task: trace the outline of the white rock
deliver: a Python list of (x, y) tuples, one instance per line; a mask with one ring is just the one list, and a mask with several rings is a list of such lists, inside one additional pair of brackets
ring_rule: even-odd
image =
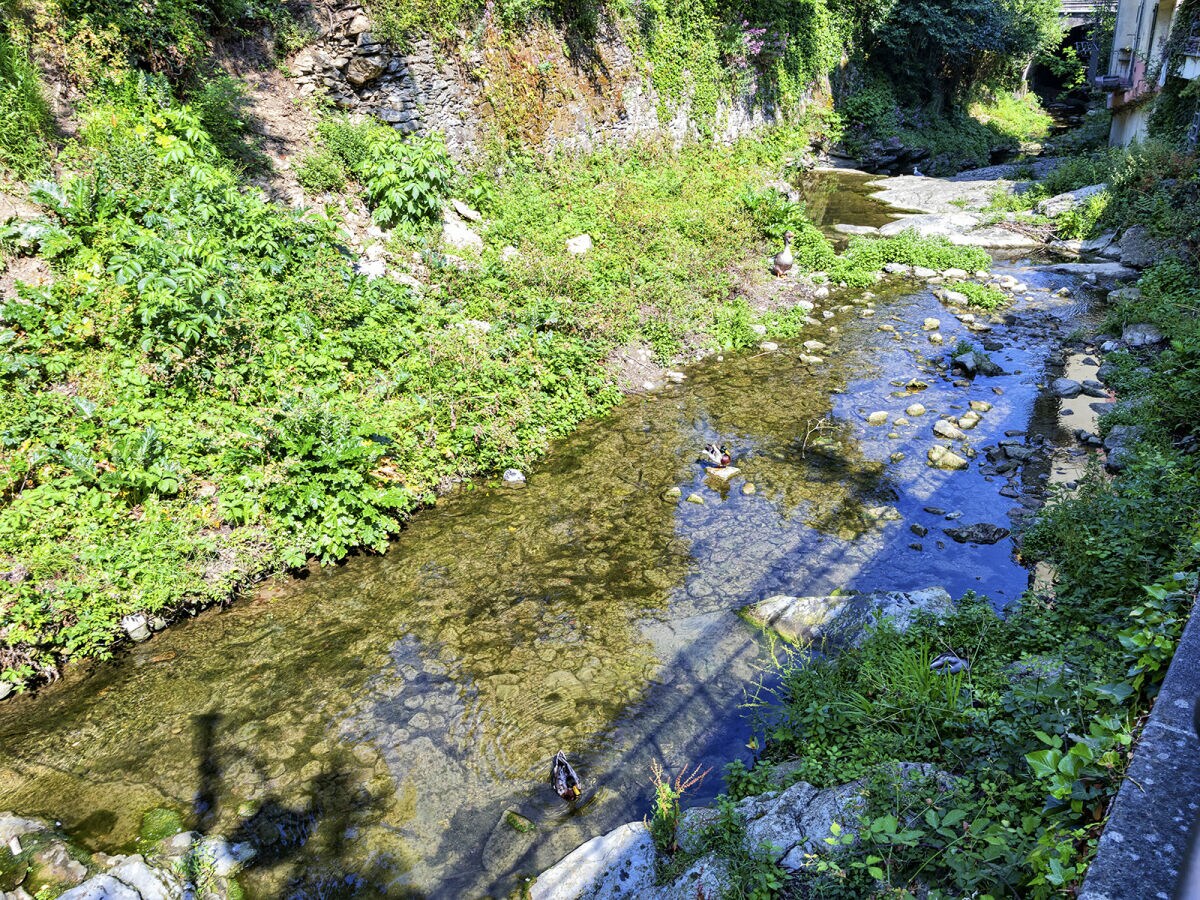
[(634, 822), (621, 826), (613, 831), (586, 842), (538, 877), (529, 890), (530, 900), (575, 900), (586, 897), (590, 900), (623, 900), (643, 897), (653, 891), (656, 873), (656, 849), (644, 823)]
[(776, 595), (742, 608), (741, 614), (752, 623), (772, 629), (787, 640), (804, 643), (824, 637), (851, 637), (856, 641), (861, 639), (866, 625), (877, 617), (886, 617), (902, 632), (912, 625), (918, 612), (925, 611), (941, 617), (954, 609), (950, 595), (941, 587), (932, 587), (906, 592), (876, 592), (864, 594), (851, 593), (828, 596), (795, 597), (787, 595)]
[(177, 880), (168, 873), (148, 865), (141, 855), (135, 854), (125, 858), (109, 870), (108, 874), (136, 890), (143, 900), (174, 900), (182, 895), (182, 887)]
[(207, 838), (200, 843), (195, 852), (202, 854), (218, 877), (229, 877), (237, 874), (257, 853), (248, 843), (230, 843), (220, 838)]
[(120, 625), (126, 632), (130, 639), (136, 642), (141, 642), (149, 639), (151, 635), (147, 616), (141, 613), (124, 616), (121, 620)]
[(443, 222), (442, 241), (445, 245), (457, 250), (478, 253), (482, 252), (484, 244), (482, 237), (473, 231), (463, 223), (455, 219), (449, 219)]
[(482, 220), (482, 215), (478, 212), (460, 200), (452, 198), (450, 202), (455, 211), (463, 218), (473, 222), (478, 222)]
[(526, 477), (521, 471), (514, 468), (510, 468), (505, 470), (502, 475), (503, 482), (510, 484), (524, 484), (526, 481)]
[(934, 433), (940, 437), (950, 440), (962, 440), (966, 438), (965, 433), (947, 420), (942, 419), (935, 422), (933, 426)]
[(566, 240), (566, 248), (569, 253), (576, 255), (584, 255), (594, 246), (591, 237), (585, 234)]
[(1143, 347), (1163, 342), (1165, 337), (1161, 330), (1152, 324), (1146, 323), (1140, 323), (1124, 327), (1122, 334), (1122, 339), (1129, 347)]
[(937, 331), (940, 327), (940, 320), (931, 317), (929, 318), (925, 318), (922, 327), (926, 331)]
[(1076, 190), (1062, 193), (1041, 201), (1035, 205), (1035, 211), (1040, 215), (1055, 217), (1079, 205), (1089, 198), (1107, 189), (1107, 184), (1101, 183), (1080, 188)]
[[(10, 812), (0, 812), (0, 844), (8, 844), (13, 840), (28, 834), (32, 834), (46, 831), (47, 827), (44, 823), (35, 819), (30, 819), (17, 816)], [(22, 852), (18, 850), (16, 854)]]
[(370, 280), (384, 276), (386, 272), (386, 263), (382, 260), (367, 260), (363, 259), (356, 263), (354, 267), (356, 272)]
[(766, 352), (771, 352), (779, 350), (779, 345), (774, 342), (766, 341), (759, 345), (760, 349)]
[(139, 892), (111, 875), (102, 874), (96, 876), (73, 888), (59, 895), (59, 900), (142, 900)]

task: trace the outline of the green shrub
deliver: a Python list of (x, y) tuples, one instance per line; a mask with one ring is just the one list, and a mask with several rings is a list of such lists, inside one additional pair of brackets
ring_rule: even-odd
[(1060, 214), (1055, 221), (1056, 229), (1059, 236), (1066, 239), (1082, 239), (1092, 236), (1097, 230), (1097, 225), (1103, 217), (1109, 201), (1109, 196), (1106, 191), (1088, 197), (1084, 202)]
[(49, 108), (42, 94), (39, 76), (25, 49), (15, 44), (6, 32), (0, 28), (0, 164), (13, 172), (17, 177), (26, 178), (43, 172), (48, 166), (48, 146), (52, 125)]
[(340, 158), (327, 148), (323, 147), (317, 151), (306, 153), (300, 160), (296, 167), (296, 175), (299, 183), (309, 195), (338, 191), (344, 188), (346, 183), (346, 171)]
[(380, 226), (389, 227), (402, 223), (413, 225), (424, 223), (440, 215), (441, 205), (449, 190), (454, 167), (439, 136), (403, 138), (397, 131), (389, 129), (374, 136), (370, 144), (367, 157), (356, 169), (366, 189), (368, 199), (373, 208), (373, 218)]
[(189, 99), (189, 104), (215, 147), (227, 161), (261, 165), (263, 158), (259, 152), (247, 142), (248, 127), (244, 117), (247, 104), (247, 89), (244, 82), (226, 74), (206, 79)]
[(949, 287), (967, 296), (970, 306), (990, 312), (1007, 305), (1008, 299), (1004, 292), (995, 287), (974, 282), (960, 282), (953, 282)]

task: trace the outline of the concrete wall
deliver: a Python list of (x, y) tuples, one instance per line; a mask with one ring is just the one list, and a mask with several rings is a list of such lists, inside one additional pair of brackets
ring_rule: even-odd
[(1109, 142), (1114, 145), (1125, 145), (1145, 137), (1153, 96), (1161, 86), (1165, 74), (1163, 64), (1164, 50), (1181, 0), (1118, 0), (1115, 22), (1112, 55), (1109, 62), (1108, 74), (1122, 79), (1121, 89), (1110, 92), (1108, 104), (1114, 115)]

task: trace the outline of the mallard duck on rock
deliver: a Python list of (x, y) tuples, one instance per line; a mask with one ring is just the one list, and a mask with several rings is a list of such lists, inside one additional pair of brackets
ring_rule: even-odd
[(793, 268), (794, 262), (794, 258), (791, 249), (791, 244), (794, 234), (790, 229), (783, 234), (784, 245), (782, 250), (773, 259), (772, 271), (777, 276), (782, 276), (787, 274)]
[(723, 445), (719, 446), (715, 443), (711, 443), (705, 446), (700, 460), (703, 464), (720, 467), (724, 467), (729, 465), (732, 460), (727, 447)]
[(566, 758), (564, 752), (560, 750), (555, 755), (552, 762), (550, 781), (556, 792), (563, 800), (573, 804), (581, 795), (581, 782), (577, 774)]

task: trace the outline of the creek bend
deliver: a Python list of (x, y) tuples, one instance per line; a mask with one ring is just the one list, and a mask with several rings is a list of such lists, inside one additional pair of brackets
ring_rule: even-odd
[[(770, 660), (764, 639), (735, 613), (741, 605), (772, 595), (943, 586), (954, 596), (977, 589), (999, 606), (1016, 600), (1029, 582), (1007, 539), (991, 546), (953, 543), (939, 529), (954, 524), (1007, 521), (1018, 501), (977, 470), (945, 473), (925, 465), (933, 421), (981, 399), (993, 405), (970, 437), (975, 447), (997, 442), (1008, 432), (1039, 432), (1064, 441), (1040, 387), (1054, 335), (1081, 313), (1073, 302), (1044, 294), (1033, 314), (1016, 306), (1016, 325), (997, 329), (994, 359), (1009, 373), (960, 386), (938, 364), (958, 339), (973, 337), (923, 286), (882, 283), (868, 319), (846, 291), (825, 302), (833, 315), (775, 353), (747, 352), (695, 365), (685, 383), (635, 398), (556, 445), (521, 488), (476, 483), (417, 516), (384, 556), (355, 558), (175, 626), (116, 661), (70, 672), (61, 683), (0, 709), (0, 808), (56, 818), (81, 845), (108, 852), (133, 847), (143, 813), (158, 806), (177, 810), (189, 826), (256, 844), (260, 856), (241, 879), (250, 897), (364, 895), (452, 897), (503, 896), (587, 839), (648, 812), (650, 761), (715, 768), (693, 801), (702, 802), (720, 790), (720, 765), (742, 754), (751, 732), (738, 707)], [(570, 813), (545, 782), (550, 756), (565, 749), (585, 780), (589, 802)], [(706, 481), (696, 453), (709, 441), (728, 443), (741, 472), (726, 489)], [(906, 425), (867, 426), (867, 414), (884, 409), (892, 422), (917, 398), (930, 412)], [(799, 342), (815, 338), (828, 345), (821, 365), (801, 364)], [(926, 317), (940, 318), (946, 346), (931, 346), (921, 328)], [(1010, 268), (1035, 287), (1064, 284), (1014, 262)], [(801, 438), (821, 419), (820, 445), (801, 450)], [(532, 831), (512, 827), (506, 809), (533, 823)], [(917, 396), (904, 387), (914, 377), (929, 383)], [(962, 514), (954, 523), (925, 507)], [(920, 542), (909, 528), (916, 523), (930, 531)]]

